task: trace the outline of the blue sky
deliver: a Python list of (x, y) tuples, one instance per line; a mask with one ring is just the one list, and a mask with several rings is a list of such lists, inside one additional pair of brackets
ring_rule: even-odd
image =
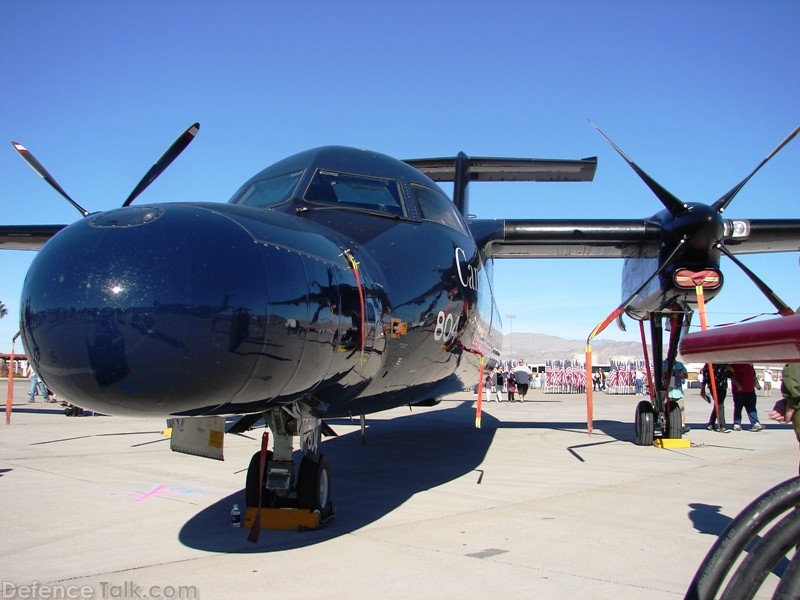
[[(364, 147), (402, 158), (466, 154), (550, 158), (599, 157), (596, 181), (585, 184), (484, 184), (472, 186), (471, 212), (481, 218), (645, 218), (662, 208), (654, 196), (587, 122), (590, 118), (661, 184), (682, 200), (713, 202), (746, 175), (800, 120), (800, 3), (793, 1), (552, 2), (518, 1), (294, 2), (143, 0), (113, 2), (5, 0), (0, 11), (0, 223), (71, 223), (80, 215), (37, 177), (11, 149), (12, 139), (27, 146), (75, 200), (93, 212), (119, 206), (144, 173), (180, 132), (196, 120), (202, 124), (198, 139), (136, 202), (226, 201), (247, 177), (288, 154), (327, 143)], [(516, 314), (512, 329), (581, 339), (620, 302), (620, 260), (502, 261), (495, 270), (495, 290), (502, 314)], [(796, 177), (800, 160), (800, 141), (795, 140), (753, 178), (725, 213), (730, 218), (800, 218)], [(710, 323), (733, 321), (773, 309), (735, 266), (724, 261), (725, 289), (708, 307)], [(20, 291), (33, 253), (5, 251), (0, 252), (0, 297), (12, 313), (0, 322), (0, 350), (7, 350), (17, 328)], [(800, 304), (798, 253), (743, 257), (792, 307)], [(637, 326), (625, 334), (611, 327), (600, 339), (639, 339)]]

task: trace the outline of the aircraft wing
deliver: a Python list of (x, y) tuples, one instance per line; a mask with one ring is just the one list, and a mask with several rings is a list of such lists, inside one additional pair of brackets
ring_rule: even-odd
[(600, 220), (596, 219), (578, 220), (549, 220), (545, 219), (527, 220), (523, 219), (483, 220), (471, 221), (470, 227), (477, 242), (487, 258), (624, 258), (630, 256), (657, 256), (659, 227), (640, 219)]
[(592, 181), (597, 165), (597, 157), (592, 157), (575, 160), (521, 158), (470, 157), (462, 154), (458, 157), (411, 159), (403, 161), (422, 172), (435, 181), (455, 181), (457, 164), (462, 159), (468, 162), (469, 181), (556, 181), (569, 182)]
[(685, 336), (680, 345), (680, 351), (684, 360), (699, 362), (800, 362), (800, 313), (790, 316), (734, 325), (692, 333)]
[(0, 225), (0, 249), (11, 250), (39, 250), (50, 238), (67, 226), (65, 225)]
[(800, 250), (800, 219), (756, 219), (752, 220), (726, 220), (724, 242), (727, 249), (734, 254), (745, 254), (775, 252), (788, 252)]
[[(632, 219), (600, 219), (570, 220), (542, 219), (514, 219), (496, 220), (476, 219), (469, 224), (476, 240), (488, 258), (624, 258), (632, 256), (657, 256), (659, 227), (650, 220)], [(800, 251), (800, 219), (757, 219), (753, 220), (726, 220), (724, 243), (733, 254)], [(13, 250), (36, 250), (67, 225), (0, 225), (0, 249)]]
[[(657, 220), (645, 219), (599, 219), (571, 220), (537, 219), (533, 220), (519, 219), (492, 220), (478, 219), (471, 221), (470, 228), (486, 258), (604, 258), (657, 257), (660, 230)], [(800, 219), (758, 219), (754, 220), (726, 220), (723, 240), (726, 248), (735, 254), (800, 251)]]

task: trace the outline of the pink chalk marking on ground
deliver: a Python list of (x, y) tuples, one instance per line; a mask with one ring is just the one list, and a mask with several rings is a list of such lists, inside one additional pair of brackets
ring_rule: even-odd
[(146, 492), (138, 492), (118, 493), (114, 492), (107, 494), (110, 496), (127, 497), (133, 499), (136, 503), (155, 497), (160, 497), (174, 495), (181, 495), (202, 494), (206, 492), (199, 490), (194, 490), (175, 488), (171, 488), (163, 484), (158, 484)]

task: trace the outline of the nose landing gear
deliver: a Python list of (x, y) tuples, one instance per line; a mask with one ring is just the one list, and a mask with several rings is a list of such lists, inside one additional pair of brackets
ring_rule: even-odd
[[(248, 468), (245, 491), (247, 508), (245, 525), (251, 527), (258, 509), (262, 510), (261, 526), (270, 529), (317, 529), (335, 516), (335, 509), (331, 500), (331, 476), (327, 459), (319, 450), (319, 443), (323, 431), (328, 435), (336, 435), (322, 420), (312, 414), (310, 408), (301, 402), (291, 406), (271, 409), (264, 414), (273, 436), (273, 450), (261, 450), (266, 452), (263, 474), (259, 472), (261, 464), (261, 452), (254, 453)], [(301, 438), (303, 456), (295, 473), (293, 457), (293, 439), (295, 435)]]

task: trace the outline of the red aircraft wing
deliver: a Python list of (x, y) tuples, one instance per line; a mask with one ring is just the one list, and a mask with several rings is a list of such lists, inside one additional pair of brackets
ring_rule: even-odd
[(768, 362), (772, 363), (793, 362), (800, 362), (800, 313), (790, 316), (730, 326), (689, 334), (684, 337), (680, 345), (680, 352), (683, 359), (689, 362)]

